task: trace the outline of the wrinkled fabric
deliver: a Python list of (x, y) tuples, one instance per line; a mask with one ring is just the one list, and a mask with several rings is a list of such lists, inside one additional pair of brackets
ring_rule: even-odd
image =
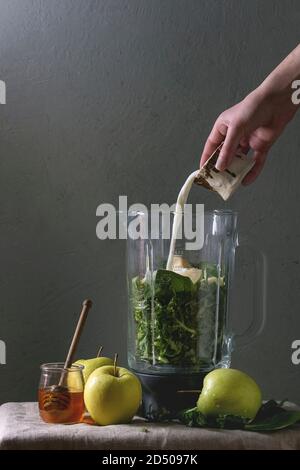
[(81, 449), (98, 450), (157, 450), (161, 449), (172, 450), (237, 449), (300, 449), (300, 426), (276, 432), (264, 433), (250, 432), (238, 430), (224, 430), (192, 428), (177, 424), (155, 423), (147, 423), (141, 418), (135, 418), (131, 424), (125, 425), (100, 426), (84, 424), (67, 425), (47, 424), (40, 419), (38, 411), (37, 403), (7, 403), (0, 406), (0, 450), (21, 450), (25, 449), (46, 450), (77, 450)]

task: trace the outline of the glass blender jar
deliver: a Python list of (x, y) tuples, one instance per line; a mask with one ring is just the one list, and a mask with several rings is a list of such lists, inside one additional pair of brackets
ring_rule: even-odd
[[(171, 269), (166, 269), (170, 248), (170, 237), (166, 237), (162, 228), (165, 223), (163, 211), (158, 214), (159, 230), (154, 237), (149, 213), (133, 212), (128, 214), (128, 228), (132, 221), (145, 236), (140, 238), (128, 236), (127, 247), (127, 266), (129, 305), (128, 328), (128, 364), (141, 381), (143, 389), (143, 415), (150, 419), (157, 419), (163, 414), (175, 415), (179, 410), (195, 405), (205, 375), (214, 368), (231, 366), (232, 336), (229, 330), (228, 316), (230, 305), (235, 253), (238, 242), (237, 229), (237, 214), (229, 210), (217, 210), (205, 213), (203, 219), (203, 245), (201, 249), (187, 249), (187, 240), (184, 235), (177, 239)], [(171, 229), (175, 219), (174, 212), (169, 212), (169, 222)], [(186, 215), (183, 211), (182, 227)], [(192, 222), (195, 226), (195, 215)]]

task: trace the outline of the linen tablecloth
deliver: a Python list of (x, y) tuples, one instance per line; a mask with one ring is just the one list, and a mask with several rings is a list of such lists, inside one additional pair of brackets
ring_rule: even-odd
[(7, 403), (0, 406), (0, 450), (47, 449), (80, 450), (84, 449), (95, 450), (158, 450), (162, 449), (171, 450), (233, 449), (300, 449), (300, 426), (270, 433), (261, 433), (236, 430), (225, 430), (190, 428), (180, 424), (149, 423), (140, 418), (135, 418), (131, 424), (125, 425), (100, 426), (84, 424), (66, 425), (46, 424), (39, 418), (37, 403)]

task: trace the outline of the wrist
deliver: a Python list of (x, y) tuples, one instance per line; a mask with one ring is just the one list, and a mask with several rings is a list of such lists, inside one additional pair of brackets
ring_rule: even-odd
[(257, 102), (264, 103), (268, 103), (278, 108), (278, 107), (287, 110), (291, 112), (296, 112), (299, 107), (299, 104), (295, 104), (292, 99), (292, 96), (296, 89), (292, 87), (293, 79), (291, 82), (287, 82), (281, 81), (269, 76), (258, 88), (253, 91), (253, 99)]

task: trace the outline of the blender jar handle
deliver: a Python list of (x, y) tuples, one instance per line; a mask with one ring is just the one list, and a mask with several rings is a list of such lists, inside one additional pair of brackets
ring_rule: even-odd
[(267, 259), (265, 254), (261, 250), (257, 249), (257, 246), (246, 237), (243, 236), (238, 238), (236, 246), (237, 250), (242, 249), (246, 249), (250, 251), (254, 272), (252, 290), (252, 317), (251, 321), (244, 331), (240, 334), (235, 335), (235, 341), (237, 348), (244, 347), (254, 341), (262, 332), (266, 323), (266, 317), (267, 307), (266, 303), (267, 271)]

